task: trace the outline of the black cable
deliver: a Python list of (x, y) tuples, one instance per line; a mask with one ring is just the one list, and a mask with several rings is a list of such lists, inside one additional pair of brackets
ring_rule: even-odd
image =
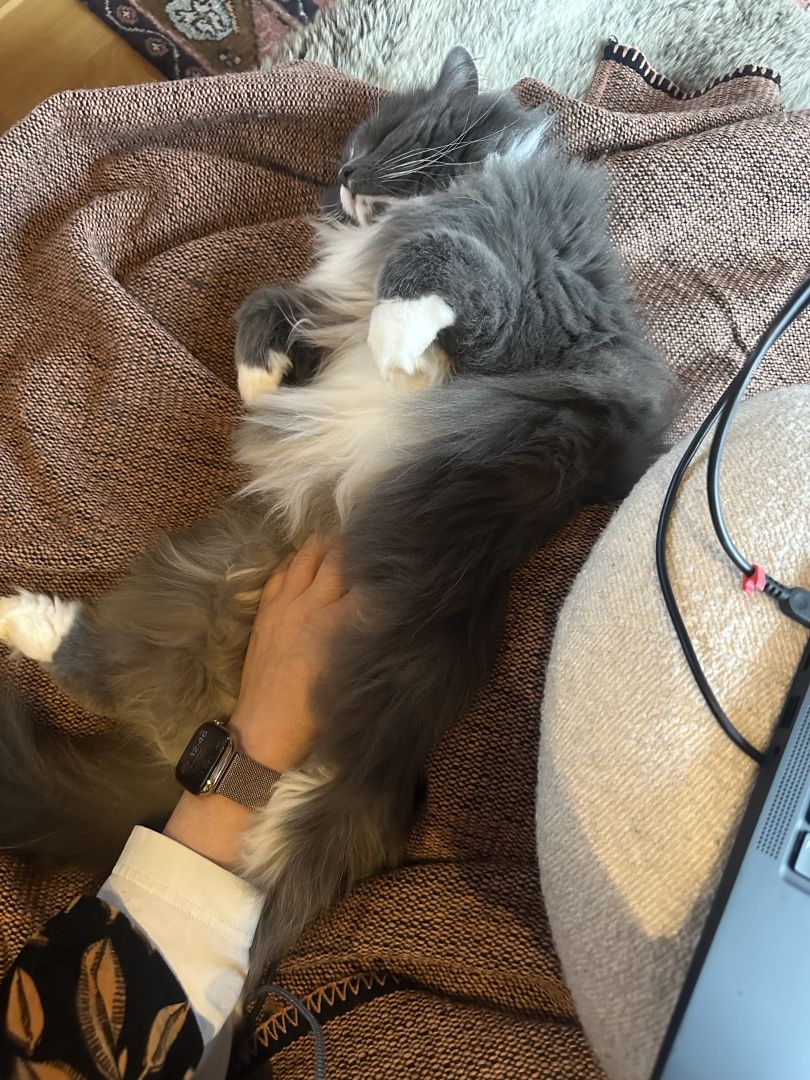
[[(729, 425), (735, 410), (766, 353), (810, 303), (810, 276), (795, 291), (773, 318), (724, 396), (725, 403), (712, 440), (707, 467), (707, 493), (710, 512), (717, 537), (729, 557), (747, 578), (754, 574), (756, 568), (739, 550), (730, 537), (722, 511), (719, 488), (721, 460)], [(774, 585), (786, 590), (776, 579), (771, 579)]]
[(246, 1007), (257, 1002), (264, 996), (268, 994), (274, 994), (280, 997), (297, 1010), (310, 1026), (314, 1042), (314, 1070), (315, 1080), (326, 1080), (327, 1072), (327, 1060), (324, 1033), (321, 1025), (314, 1013), (296, 996), (281, 986), (267, 983), (261, 986), (251, 993), (246, 1002)]
[(810, 303), (810, 276), (795, 291), (772, 320), (744, 364), (693, 436), (672, 477), (663, 502), (656, 535), (656, 566), (660, 585), (666, 606), (688, 665), (709, 708), (723, 731), (738, 747), (760, 765), (765, 756), (743, 736), (728, 717), (716, 697), (702, 669), (680, 613), (671, 583), (666, 558), (666, 542), (673, 509), (685, 473), (713, 423), (717, 420), (707, 467), (707, 493), (711, 517), (720, 543), (731, 559), (749, 580), (778, 603), (783, 612), (806, 626), (810, 626), (810, 590), (790, 588), (763, 572), (743, 556), (729, 535), (720, 504), (719, 473), (723, 449), (730, 421), (737, 406), (766, 352)]
[(677, 496), (683, 477), (705, 437), (724, 405), (734, 386), (733, 381), (698, 429), (678, 464), (668, 487), (660, 515), (656, 536), (656, 565), (659, 582), (666, 606), (688, 665), (709, 708), (723, 731), (738, 747), (759, 764), (763, 761), (763, 754), (746, 740), (729, 718), (718, 701), (701, 667), (682, 617), (673, 591), (666, 560), (666, 543), (669, 525)]

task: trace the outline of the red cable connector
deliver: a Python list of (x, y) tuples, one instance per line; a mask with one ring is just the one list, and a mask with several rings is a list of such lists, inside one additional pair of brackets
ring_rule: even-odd
[(763, 591), (765, 588), (767, 575), (762, 567), (753, 563), (753, 572), (749, 575), (744, 575), (742, 579), (742, 588), (745, 593), (750, 595), (755, 591)]

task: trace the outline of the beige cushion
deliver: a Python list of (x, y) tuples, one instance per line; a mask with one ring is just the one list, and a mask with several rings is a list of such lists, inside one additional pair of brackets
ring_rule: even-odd
[[(647, 1080), (751, 785), (756, 767), (721, 731), (705, 705), (684, 660), (660, 595), (654, 564), (654, 534), (663, 495), (684, 443), (653, 467), (618, 511), (579, 575), (562, 610), (549, 663), (541, 729), (537, 810), (539, 865), (552, 931), (585, 1031), (611, 1079)], [(672, 579), (688, 627), (711, 684), (731, 718), (754, 745), (765, 747), (807, 636), (760, 593), (750, 598), (740, 590), (740, 577), (716, 542), (706, 506), (704, 451), (686, 477), (669, 544)], [(810, 586), (810, 387), (796, 387), (759, 395), (741, 407), (731, 429), (722, 474), (723, 503), (731, 533), (743, 552), (785, 583)]]

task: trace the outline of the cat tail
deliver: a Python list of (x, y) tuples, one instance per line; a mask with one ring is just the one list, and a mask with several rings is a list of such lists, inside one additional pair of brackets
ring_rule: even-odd
[(414, 789), (404, 793), (401, 786), (386, 792), (375, 792), (354, 783), (347, 774), (333, 774), (326, 766), (284, 774), (261, 818), (248, 835), (242, 849), (242, 872), (268, 898), (254, 938), (248, 987), (256, 986), (293, 948), (306, 926), (363, 878), (384, 867), (400, 862), (405, 838), (413, 816)]
[(0, 688), (0, 850), (34, 856), (51, 866), (79, 864), (99, 873), (110, 870), (135, 824), (168, 816), (179, 792), (171, 767), (140, 740), (130, 738), (117, 730), (84, 737), (71, 737), (41, 725), (32, 711), (7, 685)]
[(652, 406), (647, 422), (639, 421), (639, 408), (609, 401), (596, 376), (590, 380), (591, 398), (562, 379), (542, 375), (454, 381), (449, 392), (414, 394), (411, 421), (420, 429), (409, 458), (371, 484), (347, 520), (342, 547), (345, 580), (357, 597), (357, 620), (334, 639), (327, 670), (312, 698), (321, 722), (317, 767), (285, 777), (249, 838), (244, 871), (269, 897), (256, 945), (254, 976), (285, 955), (308, 922), (366, 875), (400, 860), (414, 807), (414, 794), (426, 759), (445, 729), (467, 710), (494, 661), (504, 620), (512, 572), (584, 502), (600, 497), (602, 475), (607, 498), (627, 488), (656, 456), (664, 420)]

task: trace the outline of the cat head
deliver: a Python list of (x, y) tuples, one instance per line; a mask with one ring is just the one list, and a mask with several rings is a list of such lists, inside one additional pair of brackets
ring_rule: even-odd
[(347, 216), (365, 225), (377, 209), (394, 200), (425, 194), (447, 186), (451, 180), (540, 125), (548, 126), (548, 116), (541, 110), (525, 110), (511, 92), (479, 93), (477, 68), (468, 51), (459, 45), (448, 53), (435, 85), (383, 98), (374, 112), (354, 130), (345, 145), (338, 175), (340, 205)]

